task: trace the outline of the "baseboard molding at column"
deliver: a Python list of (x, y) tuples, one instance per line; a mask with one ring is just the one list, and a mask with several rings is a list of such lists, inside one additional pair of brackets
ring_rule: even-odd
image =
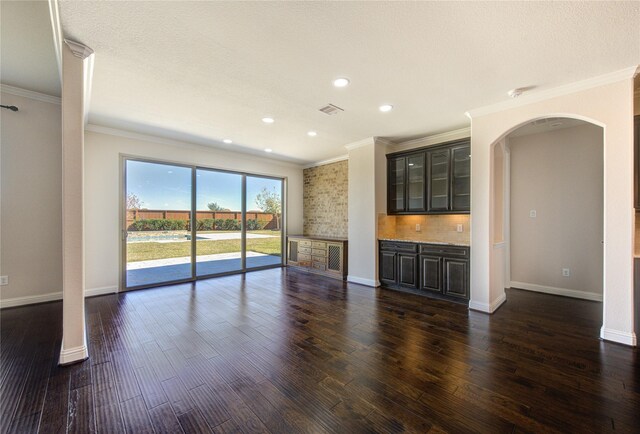
[(637, 344), (637, 340), (635, 332), (628, 332), (610, 329), (603, 327), (601, 328), (600, 337), (601, 339), (622, 344), (635, 347)]
[(376, 280), (371, 279), (367, 279), (349, 275), (347, 278), (347, 282), (355, 283), (363, 285), (372, 287), (376, 287), (380, 286), (380, 282)]
[(499, 297), (489, 304), (490, 303), (483, 303), (471, 300), (469, 303), (469, 309), (485, 313), (491, 314), (495, 312), (506, 300), (506, 294), (504, 293), (499, 296)]
[(74, 348), (64, 349), (64, 342), (60, 354), (59, 361), (59, 365), (67, 365), (83, 361), (88, 359), (88, 349), (86, 343), (84, 345)]

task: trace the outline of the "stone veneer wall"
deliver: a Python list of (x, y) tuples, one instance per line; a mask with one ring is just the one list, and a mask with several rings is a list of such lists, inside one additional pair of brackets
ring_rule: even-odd
[[(470, 240), (470, 215), (466, 214), (424, 215), (409, 215), (389, 216), (385, 214), (378, 214), (378, 238), (401, 239), (416, 241), (433, 242), (445, 242), (463, 244), (469, 244)], [(463, 232), (456, 232), (458, 223), (463, 225)], [(416, 223), (421, 225), (420, 231), (416, 231)]]
[(348, 237), (348, 160), (330, 164), (304, 169), (303, 174), (304, 185), (303, 196), (304, 200), (303, 221), (303, 227), (304, 235), (319, 236)]

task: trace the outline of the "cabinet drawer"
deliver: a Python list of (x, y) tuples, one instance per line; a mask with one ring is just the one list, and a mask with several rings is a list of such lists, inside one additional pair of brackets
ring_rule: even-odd
[(312, 268), (317, 270), (324, 271), (326, 270), (326, 266), (324, 263), (314, 262), (312, 264)]
[(311, 255), (309, 254), (298, 254), (298, 262), (305, 261), (311, 261)]
[(326, 257), (326, 250), (313, 248), (311, 253), (313, 254), (311, 255), (317, 256)]
[(380, 248), (383, 250), (391, 250), (401, 252), (416, 253), (418, 250), (418, 245), (413, 243), (392, 242), (386, 241), (380, 241)]
[(326, 242), (314, 241), (312, 242), (312, 246), (315, 250), (316, 248), (321, 249), (326, 249)]
[(304, 247), (311, 247), (311, 243), (312, 244), (310, 240), (299, 240), (299, 246)]
[(299, 247), (298, 250), (299, 253), (307, 254), (311, 254), (312, 250), (311, 247)]
[(469, 248), (460, 246), (434, 245), (420, 245), (420, 253), (423, 254), (435, 255), (450, 256), (465, 258), (469, 257)]
[(313, 262), (322, 263), (322, 264), (326, 264), (326, 257), (322, 256), (313, 256), (312, 258)]

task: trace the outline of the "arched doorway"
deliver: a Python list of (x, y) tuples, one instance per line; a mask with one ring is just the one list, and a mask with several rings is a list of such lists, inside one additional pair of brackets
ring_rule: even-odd
[(492, 258), (495, 272), (494, 283), (497, 287), (513, 288), (602, 302), (603, 298), (603, 278), (604, 260), (603, 249), (604, 229), (603, 225), (604, 205), (604, 163), (603, 154), (604, 130), (601, 126), (571, 117), (548, 117), (533, 120), (520, 125), (496, 141), (492, 147), (492, 191), (493, 195), (492, 218)]

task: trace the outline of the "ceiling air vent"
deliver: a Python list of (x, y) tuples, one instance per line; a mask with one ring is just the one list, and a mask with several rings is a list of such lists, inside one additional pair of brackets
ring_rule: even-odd
[(343, 109), (339, 107), (332, 104), (329, 104), (325, 106), (318, 110), (328, 115), (334, 115), (344, 111)]

